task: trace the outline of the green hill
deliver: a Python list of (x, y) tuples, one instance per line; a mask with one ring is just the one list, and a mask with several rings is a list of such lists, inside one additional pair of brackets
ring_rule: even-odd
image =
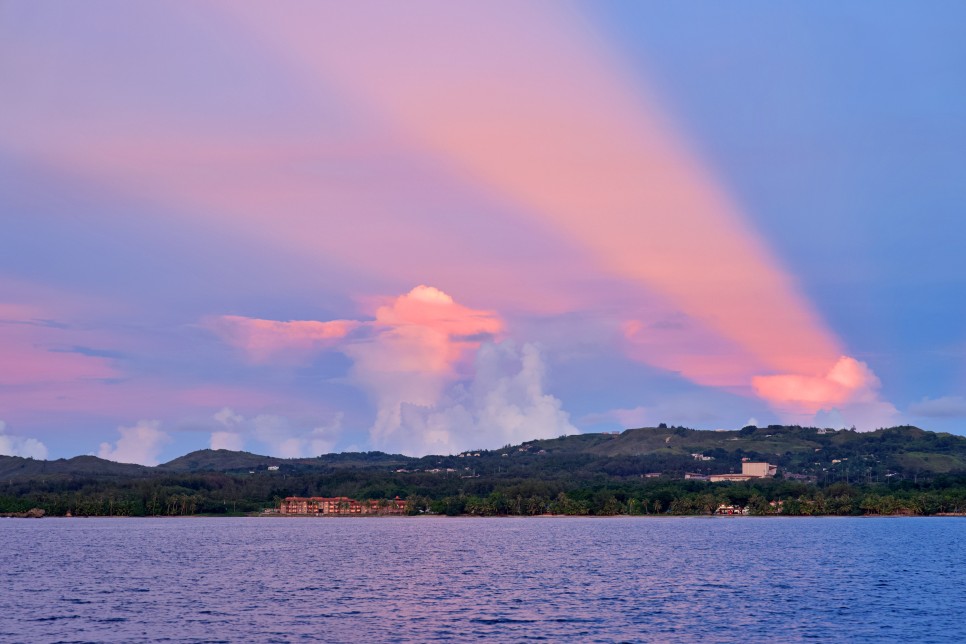
[(87, 477), (103, 477), (108, 478), (149, 476), (155, 473), (153, 468), (140, 465), (118, 463), (92, 456), (78, 456), (68, 459), (59, 459), (50, 461), (10, 456), (0, 456), (0, 480)]
[(447, 472), (547, 478), (560, 477), (632, 476), (657, 472), (673, 478), (692, 472), (708, 474), (740, 471), (742, 459), (778, 464), (781, 473), (819, 478), (880, 479), (887, 477), (906, 478), (948, 473), (966, 473), (966, 437), (932, 432), (909, 426), (865, 432), (772, 425), (764, 428), (748, 427), (733, 431), (706, 431), (675, 427), (635, 428), (619, 433), (582, 434), (535, 441), (494, 450), (475, 450), (461, 455), (432, 455), (418, 458), (376, 452), (327, 454), (312, 458), (287, 459), (226, 450), (199, 450), (154, 467), (116, 463), (92, 456), (46, 461), (0, 455), (0, 480), (25, 480), (80, 477), (88, 478), (147, 477), (202, 472), (279, 474), (325, 473), (343, 470), (380, 471), (403, 469), (415, 474), (437, 469)]
[[(756, 513), (811, 514), (928, 514), (966, 509), (966, 437), (935, 433), (912, 427), (897, 427), (868, 433), (775, 425), (730, 431), (704, 431), (665, 426), (537, 440), (496, 449), (415, 458), (378, 452), (329, 454), (311, 458), (287, 459), (223, 450), (199, 450), (155, 467), (114, 463), (90, 456), (46, 461), (0, 456), (0, 512), (18, 513), (37, 506), (51, 515), (167, 515), (257, 512), (288, 496), (345, 496), (361, 499), (409, 498), (413, 510), (452, 514), (587, 514), (708, 513), (723, 503), (754, 506)], [(684, 475), (740, 472), (742, 460), (765, 461), (779, 466), (777, 477), (743, 483), (707, 483)]]
[(205, 449), (193, 452), (158, 466), (158, 471), (171, 472), (190, 472), (209, 471), (242, 473), (247, 472), (268, 472), (270, 467), (284, 473), (296, 473), (318, 471), (325, 471), (335, 468), (343, 468), (403, 466), (414, 461), (410, 457), (386, 454), (381, 452), (327, 454), (312, 458), (302, 458), (288, 459), (265, 456), (244, 452)]

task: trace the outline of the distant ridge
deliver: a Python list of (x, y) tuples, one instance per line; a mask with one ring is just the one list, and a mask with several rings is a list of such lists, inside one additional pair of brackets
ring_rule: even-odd
[(154, 468), (135, 464), (118, 463), (85, 454), (68, 459), (42, 460), (11, 456), (0, 456), (0, 479), (55, 477), (62, 476), (133, 477), (153, 474)]
[(470, 468), (475, 472), (521, 470), (536, 475), (554, 470), (582, 470), (623, 475), (643, 469), (674, 475), (690, 470), (726, 473), (740, 468), (741, 458), (769, 461), (789, 473), (818, 476), (837, 467), (899, 475), (966, 473), (966, 436), (932, 432), (908, 425), (868, 432), (774, 425), (762, 428), (751, 426), (732, 431), (711, 431), (665, 426), (629, 429), (619, 433), (591, 433), (539, 440), (493, 450), (475, 450), (468, 455), (433, 455), (415, 457), (379, 452), (331, 453), (312, 458), (287, 459), (229, 450), (198, 450), (154, 467), (117, 463), (90, 455), (49, 461), (0, 455), (0, 480), (24, 480), (46, 478), (132, 478), (198, 472), (242, 473), (268, 471), (271, 466), (283, 473), (329, 472), (342, 469), (425, 469), (442, 466), (451, 470)]

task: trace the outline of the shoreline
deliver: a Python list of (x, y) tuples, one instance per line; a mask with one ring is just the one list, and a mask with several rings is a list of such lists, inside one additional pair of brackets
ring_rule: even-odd
[(211, 514), (131, 516), (125, 515), (105, 515), (71, 516), (49, 515), (38, 516), (27, 513), (8, 513), (0, 514), (0, 519), (34, 519), (38, 518), (51, 519), (156, 519), (160, 520), (181, 519), (256, 519), (260, 518), (308, 520), (313, 519), (347, 519), (351, 520), (368, 519), (372, 520), (393, 519), (417, 520), (430, 518), (461, 519), (505, 519), (520, 520), (529, 519), (562, 520), (579, 519), (605, 520), (694, 519), (716, 519), (723, 520), (746, 519), (818, 519), (841, 518), (870, 519), (960, 518), (966, 517), (966, 512), (960, 513), (939, 513), (928, 515), (893, 514), (889, 515), (874, 514), (858, 515), (701, 515), (578, 515), (550, 514), (525, 516), (519, 515), (493, 515), (489, 516), (467, 515), (424, 514), (420, 515), (370, 515), (362, 516), (342, 515), (314, 515), (244, 514), (229, 515)]

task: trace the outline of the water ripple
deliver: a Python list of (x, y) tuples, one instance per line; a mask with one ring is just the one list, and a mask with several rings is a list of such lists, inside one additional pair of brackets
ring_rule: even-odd
[(966, 639), (960, 616), (966, 611), (966, 553), (961, 536), (965, 522), (955, 519), (491, 519), (397, 518), (292, 521), (260, 519), (49, 519), (0, 523), (0, 642), (185, 642), (530, 641), (633, 642), (883, 641), (947, 642)]

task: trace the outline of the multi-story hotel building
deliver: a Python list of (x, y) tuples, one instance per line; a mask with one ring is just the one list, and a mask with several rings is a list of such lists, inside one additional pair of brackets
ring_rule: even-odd
[(407, 501), (397, 498), (390, 500), (373, 500), (359, 501), (346, 497), (287, 497), (280, 503), (279, 514), (312, 515), (344, 515), (387, 514), (396, 515), (405, 514), (407, 510)]

